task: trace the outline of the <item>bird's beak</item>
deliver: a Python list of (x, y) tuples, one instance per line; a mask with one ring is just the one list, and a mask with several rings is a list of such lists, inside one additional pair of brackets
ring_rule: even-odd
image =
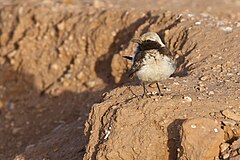
[(137, 39), (132, 39), (131, 42), (136, 43), (140, 45), (142, 42), (141, 40)]

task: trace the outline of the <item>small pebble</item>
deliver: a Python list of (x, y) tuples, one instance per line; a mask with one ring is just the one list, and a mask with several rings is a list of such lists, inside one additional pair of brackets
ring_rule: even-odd
[(221, 27), (219, 28), (225, 32), (229, 33), (233, 31), (233, 28), (231, 27)]
[(192, 123), (191, 128), (196, 128), (197, 127), (194, 123), (193, 125)]
[(199, 86), (198, 89), (200, 92), (204, 92), (205, 91), (205, 87), (203, 86)]
[(192, 98), (188, 96), (184, 96), (184, 100), (186, 100), (188, 102), (192, 102)]
[(227, 73), (227, 76), (233, 76), (235, 74), (231, 73)]
[(17, 134), (18, 134), (21, 129), (22, 128), (13, 128), (12, 130), (12, 134), (16, 135)]
[(206, 81), (208, 78), (208, 76), (203, 76), (199, 79), (202, 81)]
[(17, 51), (15, 50), (11, 52), (6, 56), (9, 58), (10, 59), (16, 55)]
[(65, 87), (67, 87), (71, 84), (69, 82), (65, 80), (63, 83), (64, 88)]
[(150, 93), (153, 95), (157, 95), (159, 93), (155, 91), (154, 91)]
[(177, 82), (172, 83), (175, 85), (181, 85)]
[(71, 42), (74, 38), (71, 34), (68, 39), (69, 39)]
[(196, 24), (194, 25), (200, 25), (202, 23), (199, 21), (194, 23)]
[(72, 75), (70, 74), (72, 73), (67, 73), (63, 76), (67, 79), (70, 79)]
[(96, 85), (96, 82), (94, 81), (89, 81), (85, 84), (89, 87), (92, 88)]
[(13, 65), (15, 64), (15, 60), (14, 59), (10, 59), (10, 64)]
[(214, 128), (214, 132), (217, 133), (218, 131), (218, 129), (216, 128)]
[(65, 23), (63, 22), (59, 24), (58, 23), (57, 28), (60, 30), (64, 30), (65, 26)]
[(56, 63), (54, 63), (50, 65), (50, 69), (57, 70), (58, 70), (59, 67), (58, 66)]
[(112, 31), (111, 34), (113, 37), (116, 36), (117, 33), (114, 31)]
[(210, 91), (209, 90), (208, 95), (214, 95), (214, 91)]
[(224, 160), (229, 158), (230, 157), (230, 153), (226, 153), (222, 156)]
[(8, 110), (11, 111), (15, 108), (15, 104), (12, 102), (8, 102), (7, 105)]

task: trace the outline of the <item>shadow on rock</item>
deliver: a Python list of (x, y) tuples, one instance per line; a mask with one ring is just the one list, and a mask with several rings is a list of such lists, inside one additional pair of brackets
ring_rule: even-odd
[[(176, 71), (172, 76), (175, 77), (183, 77), (187, 76), (189, 71), (192, 69), (192, 65), (189, 65), (189, 61), (186, 60), (186, 57), (196, 48), (197, 44), (195, 43), (188, 48), (187, 48), (186, 52), (182, 53), (183, 54), (178, 54), (177, 51), (182, 51), (184, 47), (188, 41), (188, 36), (189, 34), (187, 29), (185, 27), (182, 31), (178, 32), (177, 38), (175, 41), (174, 38), (169, 40), (169, 43), (174, 43), (173, 45), (169, 44), (168, 45), (173, 47), (170, 49), (173, 55), (171, 56), (179, 55), (177, 56), (179, 57), (175, 58), (177, 70)], [(159, 31), (158, 33), (163, 41), (165, 36), (165, 31), (177, 26), (180, 22), (180, 19), (177, 19), (176, 21), (165, 28)]]
[(168, 140), (167, 144), (169, 149), (169, 160), (176, 160), (178, 157), (178, 153), (177, 149), (181, 147), (180, 136), (180, 130), (182, 125), (185, 120), (186, 119), (177, 119), (175, 120), (169, 125), (167, 129), (168, 133)]
[(111, 84), (115, 84), (115, 82), (114, 78), (112, 74), (112, 69), (111, 65), (114, 54), (119, 54), (120, 51), (126, 49), (128, 46), (130, 41), (133, 37), (138, 27), (145, 23), (148, 19), (150, 15), (148, 13), (147, 15), (143, 17), (138, 19), (127, 27), (119, 31), (114, 38), (113, 43), (111, 44), (107, 53), (100, 57), (96, 62), (95, 66), (95, 70), (97, 74), (98, 77), (102, 79), (105, 83), (111, 85)]

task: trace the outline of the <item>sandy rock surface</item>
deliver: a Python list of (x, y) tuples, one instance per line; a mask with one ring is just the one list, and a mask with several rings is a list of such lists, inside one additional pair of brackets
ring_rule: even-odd
[[(35, 159), (128, 159), (168, 159), (172, 160), (201, 156), (203, 160), (214, 157), (220, 159), (238, 159), (240, 154), (239, 138), (240, 134), (240, 87), (240, 61), (239, 57), (240, 25), (239, 1), (215, 1), (185, 0), (180, 2), (175, 0), (167, 1), (140, 1), (136, 3), (132, 1), (89, 1), (65, 0), (58, 1), (16, 0), (0, 1), (0, 143), (0, 159), (17, 159), (22, 160)], [(153, 85), (148, 87), (151, 96), (147, 98), (141, 98), (142, 88), (138, 80), (128, 78), (128, 70), (131, 64), (121, 57), (125, 55), (132, 55), (135, 45), (129, 41), (148, 31), (157, 32), (171, 52), (177, 65), (177, 70), (170, 79), (161, 82), (162, 97), (155, 95), (157, 88)]]
[[(221, 128), (221, 126), (219, 122), (212, 120), (214, 119), (202, 118), (196, 118), (194, 119), (190, 119), (185, 121), (182, 125), (181, 136), (180, 134), (181, 140), (181, 145), (183, 150), (183, 154), (180, 159), (184, 160), (191, 159), (213, 159), (219, 156), (219, 146), (224, 142), (224, 132)], [(221, 147), (220, 148), (224, 151), (227, 144), (226, 142), (226, 145)]]

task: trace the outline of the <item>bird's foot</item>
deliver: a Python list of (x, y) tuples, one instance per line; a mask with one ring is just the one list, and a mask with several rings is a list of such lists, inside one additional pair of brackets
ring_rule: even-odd
[(164, 96), (163, 95), (162, 93), (157, 93), (156, 95), (160, 97)]

